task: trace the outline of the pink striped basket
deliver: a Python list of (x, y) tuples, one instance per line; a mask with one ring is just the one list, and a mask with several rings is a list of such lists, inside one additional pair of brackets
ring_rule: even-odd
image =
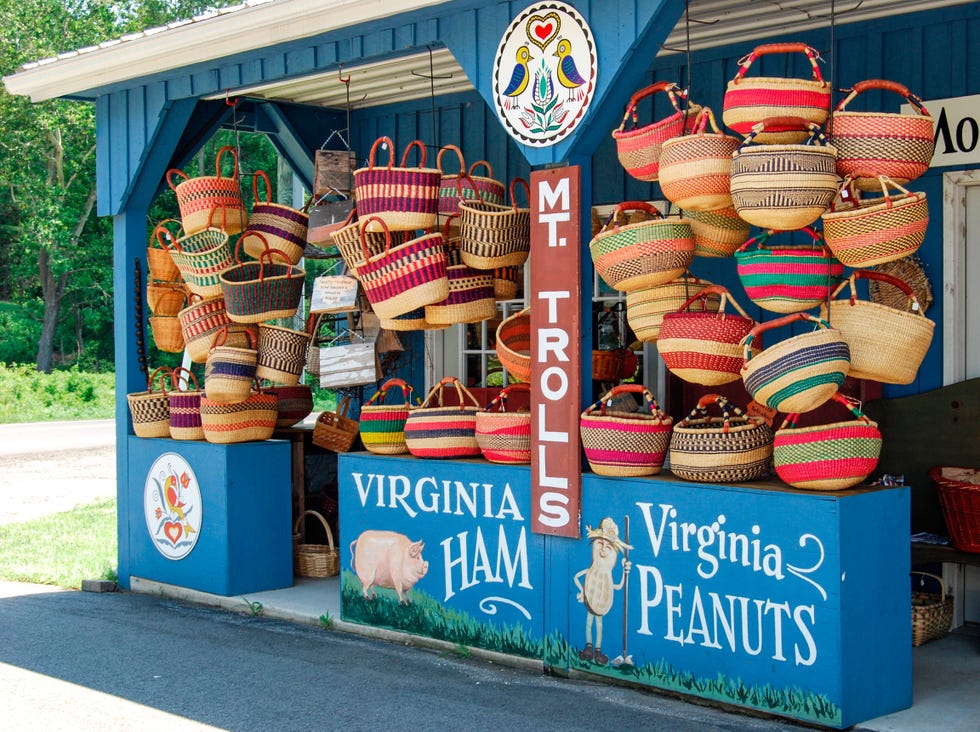
[[(439, 384), (432, 388), (421, 406), (410, 410), (404, 428), (406, 445), (410, 454), (420, 458), (457, 458), (478, 456), (482, 453), (475, 436), (476, 414), (482, 409), (474, 396), (456, 377), (450, 376), (442, 379)], [(454, 386), (458, 396), (458, 405), (445, 405), (443, 399), (444, 388), (448, 385)]]
[[(661, 410), (654, 397), (645, 386), (638, 384), (623, 384), (613, 388), (581, 414), (580, 429), (583, 448), (591, 469), (595, 474), (613, 476), (645, 476), (659, 473), (665, 462), (672, 429), (673, 420)], [(608, 409), (619, 394), (642, 394), (643, 406), (634, 411)], [(623, 400), (616, 400), (617, 407)]]
[(485, 459), (493, 463), (508, 464), (528, 464), (531, 460), (530, 433), (531, 425), (530, 411), (506, 412), (506, 400), (510, 394), (519, 392), (530, 393), (530, 385), (523, 383), (516, 383), (505, 387), (495, 399), (483, 410), (476, 414), (475, 433), (477, 442)]
[[(394, 145), (389, 137), (379, 137), (370, 150), (368, 167), (356, 170), (353, 174), (358, 216), (364, 220), (367, 231), (381, 231), (380, 223), (372, 222), (369, 217), (379, 217), (391, 231), (405, 230), (428, 229), (436, 224), (442, 173), (436, 168), (425, 168), (426, 148), (420, 140), (414, 140), (405, 148), (400, 167), (393, 167), (394, 157)], [(375, 166), (376, 151), (381, 144), (386, 145), (389, 152), (389, 159), (386, 167)], [(412, 147), (418, 147), (420, 151), (420, 163), (418, 167), (407, 167), (407, 160)]]

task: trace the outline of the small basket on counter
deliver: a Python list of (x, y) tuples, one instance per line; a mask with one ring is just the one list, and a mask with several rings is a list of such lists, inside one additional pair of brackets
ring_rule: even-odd
[(294, 576), (320, 578), (339, 575), (339, 550), (336, 548), (332, 531), (329, 525), (322, 515), (315, 511), (307, 510), (300, 514), (294, 525), (294, 538), (299, 532), (300, 527), (306, 516), (314, 516), (323, 526), (328, 544), (294, 543)]
[(911, 596), (912, 630), (912, 646), (919, 646), (926, 642), (943, 637), (948, 633), (951, 627), (954, 607), (954, 596), (946, 593), (945, 583), (939, 576), (923, 572), (913, 571), (911, 575), (920, 575), (920, 584), (924, 584), (926, 576), (935, 580), (939, 583), (939, 594), (924, 590), (912, 591)]

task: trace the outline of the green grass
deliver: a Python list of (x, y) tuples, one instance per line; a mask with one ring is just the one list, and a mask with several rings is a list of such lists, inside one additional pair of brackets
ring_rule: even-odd
[(111, 373), (92, 373), (80, 371), (75, 367), (46, 374), (36, 371), (32, 365), (7, 365), (0, 362), (0, 392), (4, 397), (0, 402), (0, 423), (36, 422), (57, 420), (112, 419), (115, 413), (114, 398), (115, 375)]
[(53, 514), (29, 521), (0, 526), (0, 579), (80, 589), (82, 581), (104, 579), (115, 581), (117, 565), (116, 499), (104, 499), (66, 512)]

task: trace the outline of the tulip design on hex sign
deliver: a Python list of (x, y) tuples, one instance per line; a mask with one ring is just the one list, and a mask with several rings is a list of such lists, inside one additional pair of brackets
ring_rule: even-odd
[[(633, 547), (620, 540), (618, 526), (612, 518), (605, 517), (597, 529), (586, 526), (587, 536), (591, 543), (592, 557), (591, 565), (574, 576), (574, 581), (578, 591), (576, 599), (584, 604), (587, 612), (586, 623), (586, 645), (578, 654), (581, 660), (604, 666), (609, 662), (608, 655), (602, 652), (603, 634), (603, 619), (612, 607), (614, 591), (623, 589), (632, 565), (625, 553)], [(620, 552), (625, 552), (621, 561), (623, 571), (619, 583), (614, 583), (613, 572)], [(593, 645), (593, 623), (595, 627), (595, 641)], [(625, 626), (623, 643), (625, 648)], [(624, 605), (628, 600), (624, 597)]]
[(187, 518), (187, 514), (194, 509), (186, 505), (181, 493), (189, 486), (190, 478), (185, 471), (179, 478), (173, 468), (168, 465), (168, 472), (165, 476), (161, 474), (162, 482), (156, 481), (160, 498), (160, 505), (155, 510), (155, 517), (160, 520), (156, 533), (158, 537), (162, 534), (172, 546), (177, 546), (182, 538), (186, 541), (196, 531)]

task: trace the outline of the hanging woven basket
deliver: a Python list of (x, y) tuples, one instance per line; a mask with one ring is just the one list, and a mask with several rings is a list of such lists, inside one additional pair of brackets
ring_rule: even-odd
[[(306, 271), (292, 264), (285, 253), (269, 247), (262, 233), (248, 231), (242, 234), (236, 246), (235, 255), (238, 264), (222, 273), (219, 278), (228, 316), (232, 321), (242, 323), (257, 323), (278, 318), (291, 318), (296, 312), (301, 301)], [(250, 237), (257, 238), (266, 244), (258, 261), (242, 263), (239, 254), (243, 241)], [(277, 256), (281, 262), (273, 261)]]
[(502, 321), (497, 328), (495, 340), (495, 350), (499, 360), (507, 371), (508, 377), (511, 381), (530, 382), (531, 360), (531, 330), (530, 307), (510, 316)]
[[(380, 231), (382, 221), (389, 231), (428, 229), (436, 224), (442, 173), (436, 168), (426, 168), (426, 147), (420, 140), (414, 140), (407, 145), (403, 153), (400, 167), (394, 167), (394, 144), (390, 138), (382, 136), (377, 139), (371, 148), (367, 167), (356, 170), (353, 174), (358, 215), (365, 220), (364, 227), (369, 231)], [(387, 167), (375, 166), (375, 156), (380, 145), (386, 146), (389, 156)], [(412, 149), (419, 148), (420, 163), (418, 167), (408, 167), (407, 161)]]
[(519, 208), (516, 201), (515, 189), (518, 184), (522, 185), (530, 198), (529, 184), (522, 178), (513, 178), (510, 183), (510, 205), (496, 204), (481, 198), (465, 198), (463, 180), (467, 181), (470, 189), (478, 191), (474, 182), (467, 176), (456, 179), (460, 194), (459, 205), (460, 255), (463, 263), (477, 269), (492, 270), (498, 267), (522, 265), (530, 254), (530, 208)]
[[(189, 235), (211, 228), (218, 228), (227, 235), (233, 235), (245, 230), (247, 216), (239, 184), (239, 162), (234, 147), (224, 146), (218, 151), (215, 161), (215, 176), (189, 177), (186, 173), (176, 168), (168, 170), (165, 177), (169, 186), (175, 193), (180, 212), (183, 229)], [(222, 176), (222, 158), (228, 154), (233, 161), (234, 167), (231, 176)], [(175, 176), (183, 179), (180, 183), (175, 183)]]
[[(674, 137), (665, 141), (661, 146), (659, 180), (664, 197), (679, 207), (691, 211), (709, 211), (732, 207), (731, 188), (731, 175), (732, 155), (741, 143), (738, 138), (720, 133), (710, 107), (703, 107), (695, 119), (692, 134)], [(713, 132), (707, 132), (708, 122)]]
[(427, 322), (438, 325), (447, 325), (461, 323), (477, 323), (493, 318), (497, 312), (494, 290), (494, 276), (492, 271), (476, 269), (464, 264), (446, 267), (449, 292), (445, 300), (425, 306), (425, 318)]
[(205, 366), (205, 394), (210, 401), (216, 403), (232, 403), (244, 400), (251, 392), (256, 373), (257, 353), (256, 342), (247, 331), (248, 344), (244, 347), (229, 346), (227, 342), (228, 328), (220, 328), (215, 336)]
[[(261, 234), (264, 238), (251, 237), (243, 244), (244, 252), (254, 259), (259, 259), (266, 247), (283, 251), (291, 264), (297, 264), (304, 255), (307, 240), (309, 217), (306, 211), (273, 202), (271, 198), (272, 189), (267, 173), (258, 169), (253, 176), (252, 186), (254, 198), (253, 206), (248, 218), (247, 230)], [(264, 199), (259, 196), (258, 183), (260, 178), (265, 182), (266, 195)]]
[(249, 336), (256, 338), (258, 334), (257, 327), (249, 324), (233, 323), (227, 315), (223, 296), (219, 295), (206, 298), (192, 294), (190, 304), (178, 313), (178, 319), (180, 323), (186, 352), (193, 363), (205, 363), (216, 334), (222, 328), (227, 328), (226, 344), (232, 347), (243, 348), (248, 346)]
[(748, 239), (751, 228), (750, 224), (742, 219), (732, 205), (728, 207), (709, 211), (698, 211), (688, 210), (683, 213), (690, 222), (695, 244), (694, 257), (707, 257), (714, 258), (731, 256)]
[(307, 351), (312, 336), (309, 332), (273, 325), (269, 323), (259, 323), (258, 330), (256, 378), (265, 379), (287, 386), (297, 384), (307, 362)]
[[(635, 290), (627, 293), (626, 302), (627, 321), (637, 338), (644, 342), (657, 342), (665, 313), (677, 311), (689, 298), (712, 284), (706, 280), (700, 279), (688, 273), (682, 277), (661, 285)], [(704, 312), (717, 312), (720, 302), (720, 297), (713, 295), (694, 304), (695, 308), (704, 308)]]
[[(503, 205), (507, 190), (503, 183), (494, 179), (492, 166), (485, 160), (476, 161), (467, 170), (462, 151), (457, 146), (450, 144), (442, 147), (437, 155), (436, 166), (441, 172), (439, 203), (439, 214), (445, 216), (458, 215), (460, 211), (459, 203), (461, 199), (470, 200), (479, 200), (490, 204)], [(443, 168), (442, 159), (445, 152), (452, 152), (456, 154), (459, 165), (459, 174), (447, 174)], [(482, 167), (487, 171), (487, 176), (476, 176), (475, 171)]]
[[(591, 470), (598, 475), (617, 476), (643, 476), (659, 474), (665, 461), (673, 423), (672, 418), (663, 412), (648, 389), (640, 384), (623, 384), (613, 388), (580, 415), (580, 431), (583, 448)], [(644, 403), (636, 412), (609, 408), (618, 395), (641, 394)]]
[(155, 235), (162, 248), (169, 252), (183, 279), (189, 292), (206, 298), (222, 294), (220, 278), (222, 273), (234, 266), (235, 262), (228, 235), (220, 229), (208, 228), (177, 238), (166, 228), (166, 221), (160, 223), (155, 230)]
[[(620, 126), (611, 133), (615, 141), (618, 159), (628, 174), (641, 181), (654, 181), (658, 180), (662, 144), (667, 140), (683, 134), (687, 125), (692, 125), (700, 106), (692, 105), (686, 110), (681, 110), (677, 96), (686, 99), (686, 94), (675, 83), (662, 81), (648, 86), (633, 94), (627, 106)], [(664, 118), (642, 126), (638, 126), (638, 106), (642, 100), (662, 92), (666, 93), (673, 111)], [(625, 127), (632, 117), (630, 130)]]

